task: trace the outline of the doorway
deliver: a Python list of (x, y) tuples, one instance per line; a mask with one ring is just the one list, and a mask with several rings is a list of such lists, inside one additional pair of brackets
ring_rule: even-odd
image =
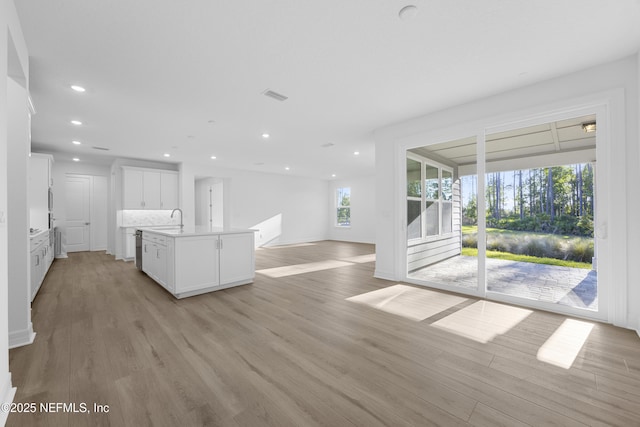
[(578, 313), (587, 317), (602, 318), (607, 314), (601, 297), (605, 282), (598, 280), (598, 249), (603, 240), (594, 236), (594, 221), (606, 222), (596, 198), (596, 189), (605, 176), (601, 170), (596, 176), (596, 114), (587, 114), (521, 127), (513, 126), (470, 137), (407, 149), (406, 156), (407, 280), (414, 283), (562, 312)]
[(225, 219), (227, 216), (225, 213), (225, 179), (221, 178), (207, 177), (195, 179), (195, 225), (200, 226), (206, 226), (212, 228), (221, 228), (225, 226)]
[(65, 214), (63, 252), (98, 251), (107, 249), (108, 178), (103, 176), (65, 174), (65, 199), (64, 210)]

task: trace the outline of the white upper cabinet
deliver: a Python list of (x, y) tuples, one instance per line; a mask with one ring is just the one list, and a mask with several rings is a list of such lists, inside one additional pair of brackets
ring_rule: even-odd
[(123, 167), (123, 209), (147, 209), (151, 210), (172, 209), (178, 207), (178, 172)]
[(171, 209), (178, 208), (178, 202), (179, 204), (178, 195), (178, 173), (161, 173), (160, 193), (161, 197), (161, 209)]
[(143, 196), (144, 208), (157, 210), (162, 209), (161, 204), (161, 173), (153, 171), (143, 171)]
[(123, 209), (144, 209), (143, 180), (143, 171), (135, 169), (127, 169), (123, 168)]

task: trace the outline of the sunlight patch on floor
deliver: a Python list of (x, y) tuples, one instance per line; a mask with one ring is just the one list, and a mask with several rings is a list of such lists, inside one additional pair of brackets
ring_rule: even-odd
[(482, 343), (488, 343), (498, 336), (506, 333), (529, 316), (533, 311), (487, 301), (478, 301), (448, 316), (433, 323), (432, 326)]
[(375, 262), (376, 260), (376, 255), (374, 252), (373, 254), (369, 254), (351, 257), (349, 258), (341, 258), (342, 262), (343, 261), (354, 263), (364, 263)]
[(594, 326), (593, 323), (570, 319), (566, 319), (540, 348), (537, 354), (537, 360), (567, 369), (571, 368), (576, 358), (590, 334)]
[(263, 274), (269, 277), (277, 278), (325, 270), (354, 265), (353, 263), (334, 260), (328, 260), (326, 261), (300, 264), (271, 268), (268, 269), (256, 270), (256, 273)]
[(314, 246), (317, 244), (315, 243), (300, 243), (298, 244), (284, 245), (268, 246), (264, 246), (256, 248), (256, 250), (272, 250), (283, 249), (294, 248), (299, 247)]
[(421, 321), (450, 308), (467, 300), (466, 298), (409, 286), (397, 284), (392, 286), (347, 298), (346, 300), (365, 305), (389, 313), (401, 316), (416, 321)]

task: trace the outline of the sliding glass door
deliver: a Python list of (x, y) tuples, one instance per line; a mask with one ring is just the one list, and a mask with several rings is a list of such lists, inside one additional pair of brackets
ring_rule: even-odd
[(470, 137), (411, 148), (406, 151), (406, 238), (407, 280), (418, 284), (559, 311), (566, 311), (600, 318), (603, 310), (597, 264), (598, 242), (594, 235), (594, 221), (604, 210), (598, 209), (596, 163), (596, 114), (589, 114), (519, 127), (513, 127)]

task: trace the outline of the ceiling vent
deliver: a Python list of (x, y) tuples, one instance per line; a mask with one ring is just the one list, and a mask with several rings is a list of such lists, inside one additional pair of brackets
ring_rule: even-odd
[(326, 144), (322, 144), (321, 147), (326, 148), (333, 146), (335, 145), (332, 143), (324, 143)]
[(93, 146), (92, 148), (98, 150), (105, 151), (109, 151), (109, 148), (106, 148), (97, 146)]
[(263, 93), (265, 96), (270, 97), (276, 100), (280, 101), (284, 101), (288, 99), (288, 97), (284, 95), (278, 93), (268, 89), (263, 92)]

